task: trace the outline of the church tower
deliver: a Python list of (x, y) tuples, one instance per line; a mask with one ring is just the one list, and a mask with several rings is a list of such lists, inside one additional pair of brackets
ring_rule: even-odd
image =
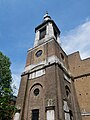
[(79, 112), (79, 109), (77, 99), (75, 95), (75, 92), (73, 84), (73, 78), (69, 72), (68, 57), (63, 50), (60, 45), (60, 31), (55, 23), (48, 14), (47, 12), (44, 17), (43, 21), (40, 25), (35, 28), (35, 34), (36, 32), (34, 46), (33, 48), (28, 50), (27, 58), (25, 67), (24, 71), (21, 76), (21, 82), (17, 99), (16, 106), (20, 113), (19, 118), (19, 120), (81, 120)]

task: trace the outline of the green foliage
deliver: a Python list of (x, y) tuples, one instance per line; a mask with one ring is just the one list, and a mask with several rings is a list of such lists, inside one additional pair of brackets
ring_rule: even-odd
[(15, 108), (14, 104), (12, 102), (13, 95), (13, 91), (11, 87), (12, 79), (10, 67), (11, 63), (9, 59), (9, 58), (2, 54), (2, 52), (0, 52), (0, 120), (11, 120), (12, 118), (13, 112)]

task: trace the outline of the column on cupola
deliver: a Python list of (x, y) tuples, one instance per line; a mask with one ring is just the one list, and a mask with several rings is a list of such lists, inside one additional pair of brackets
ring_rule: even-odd
[(60, 36), (61, 35), (57, 34), (57, 41), (60, 45)]
[(47, 26), (47, 32), (46, 37), (51, 38), (49, 37), (54, 37), (54, 31), (52, 23), (49, 22)]
[[(48, 23), (46, 27), (46, 36), (45, 37), (47, 38), (54, 37), (54, 31), (53, 27), (52, 22), (48, 22)], [(50, 20), (51, 20), (51, 18), (48, 14), (48, 12), (46, 12), (46, 14), (44, 16), (44, 22)]]
[(37, 46), (39, 38), (39, 33), (40, 35), (39, 31), (36, 31), (35, 39), (34, 46), (34, 47)]

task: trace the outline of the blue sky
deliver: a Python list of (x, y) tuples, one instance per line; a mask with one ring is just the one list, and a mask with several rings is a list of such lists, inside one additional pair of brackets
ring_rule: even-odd
[(14, 82), (18, 89), (18, 87), (20, 80), (20, 76), (24, 68), (26, 60), (27, 51), (28, 49), (33, 47), (33, 46), (35, 35), (34, 28), (42, 22), (45, 11), (48, 11), (50, 15), (57, 25), (61, 31), (61, 45), (65, 51), (69, 54), (71, 53), (79, 50), (82, 58), (85, 58), (90, 56), (90, 0), (0, 0), (0, 51), (1, 51), (10, 58), (12, 64), (11, 67)]

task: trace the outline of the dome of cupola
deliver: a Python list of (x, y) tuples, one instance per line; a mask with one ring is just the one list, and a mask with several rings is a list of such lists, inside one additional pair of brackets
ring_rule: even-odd
[(46, 12), (46, 13), (43, 18), (44, 18), (44, 21), (50, 20), (51, 18), (48, 14), (48, 12)]

